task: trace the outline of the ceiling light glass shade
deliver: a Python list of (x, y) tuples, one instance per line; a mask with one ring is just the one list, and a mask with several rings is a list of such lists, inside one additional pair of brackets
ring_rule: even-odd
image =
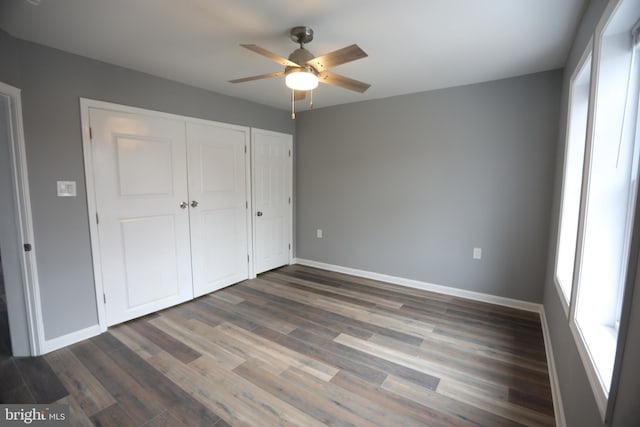
[(288, 73), (285, 78), (286, 86), (292, 89), (302, 91), (306, 91), (314, 89), (318, 86), (318, 77), (313, 72), (302, 70), (297, 71), (293, 71)]

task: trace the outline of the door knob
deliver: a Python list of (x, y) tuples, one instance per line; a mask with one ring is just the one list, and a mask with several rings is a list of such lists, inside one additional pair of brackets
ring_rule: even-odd
[(193, 200), (190, 205), (191, 205), (192, 208), (194, 208), (198, 206), (199, 202), (195, 200)]
[(257, 211), (259, 212), (256, 212), (256, 216), (261, 217), (259, 216), (263, 216), (263, 213), (261, 211)]
[(188, 206), (187, 202), (184, 202), (184, 201), (179, 205), (181, 209), (186, 209)]

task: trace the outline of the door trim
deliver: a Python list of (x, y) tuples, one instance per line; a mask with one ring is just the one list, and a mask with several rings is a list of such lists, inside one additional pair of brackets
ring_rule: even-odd
[[(288, 239), (289, 241), (288, 260), (288, 264), (291, 265), (293, 261), (293, 238), (294, 234), (293, 229), (293, 203), (294, 205), (293, 190), (293, 135), (284, 133), (266, 130), (258, 128), (251, 128), (251, 176), (252, 174), (251, 185), (254, 187), (255, 174), (253, 173), (254, 159), (255, 133), (261, 133), (269, 135), (286, 136), (291, 138), (288, 143), (288, 149), (290, 153), (289, 160), (287, 164), (287, 176), (289, 177), (288, 188), (289, 196), (291, 201), (289, 205), (288, 213), (290, 226)], [(255, 194), (252, 190), (250, 193), (251, 205), (250, 215), (251, 225), (251, 238), (252, 242), (251, 249), (250, 278), (254, 278), (257, 276), (255, 267), (256, 253), (255, 255), (256, 247), (255, 243), (256, 239), (255, 214), (253, 207), (255, 204)]]
[[(34, 243), (34, 237), (27, 164), (21, 101), (21, 90), (10, 85), (0, 82), (0, 94), (9, 97), (11, 127), (9, 147), (10, 153), (11, 173), (13, 177), (13, 189), (16, 202), (16, 229), (20, 240), (18, 249), (21, 260), (21, 270), (25, 300), (25, 306), (27, 317), (27, 326), (30, 356), (39, 356), (46, 345), (44, 333), (36, 256), (37, 247)], [(22, 244), (24, 243), (30, 243), (35, 247), (26, 257)]]
[[(107, 328), (106, 312), (104, 298), (104, 284), (102, 280), (102, 271), (97, 218), (96, 190), (94, 177), (93, 154), (91, 147), (91, 138), (89, 110), (92, 108), (139, 115), (148, 117), (178, 120), (188, 123), (222, 126), (230, 129), (247, 130), (248, 127), (179, 115), (152, 110), (85, 98), (80, 98), (82, 139), (88, 210), (93, 272), (96, 295), (96, 303), (98, 310), (98, 324), (100, 332), (105, 332)], [(248, 214), (247, 219), (248, 229), (247, 236), (249, 264), (249, 279), (253, 275), (252, 261), (252, 250), (253, 246), (251, 224), (251, 187), (250, 170), (247, 166), (246, 181)], [(246, 164), (250, 166), (250, 150), (247, 146)]]
[(93, 160), (93, 152), (91, 148), (91, 142), (89, 109), (93, 107), (99, 107), (99, 103), (97, 104), (91, 100), (80, 98), (81, 114), (81, 126), (85, 177), (87, 197), (88, 216), (89, 224), (93, 271), (96, 303), (98, 314), (98, 324), (100, 332), (104, 332), (107, 330), (106, 311), (104, 299), (104, 288), (102, 280), (102, 270), (97, 219), (97, 209)]
[(253, 129), (252, 127), (248, 134), (248, 140), (245, 144), (245, 185), (247, 198), (246, 203), (247, 251), (248, 275), (248, 279), (252, 279), (256, 278), (254, 266), (254, 241), (253, 218), (253, 185), (252, 176), (253, 176), (251, 167), (252, 163), (252, 151)]

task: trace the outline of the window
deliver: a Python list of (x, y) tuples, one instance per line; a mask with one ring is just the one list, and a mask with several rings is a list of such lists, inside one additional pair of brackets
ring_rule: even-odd
[(627, 272), (632, 234), (640, 232), (640, 223), (634, 224), (640, 151), (638, 104), (640, 92), (640, 0), (611, 0), (596, 31), (592, 59), (594, 76), (589, 75), (589, 55), (585, 56), (571, 80), (566, 154), (556, 267), (556, 281), (561, 294), (570, 308), (570, 326), (596, 398), (603, 420), (610, 405), (609, 399), (616, 355), (625, 283), (628, 282)]
[(582, 57), (570, 81), (569, 98), (569, 111), (568, 116), (562, 192), (555, 272), (555, 282), (559, 290), (564, 310), (568, 312), (573, 280), (579, 218), (587, 124), (589, 93), (591, 70), (591, 42)]

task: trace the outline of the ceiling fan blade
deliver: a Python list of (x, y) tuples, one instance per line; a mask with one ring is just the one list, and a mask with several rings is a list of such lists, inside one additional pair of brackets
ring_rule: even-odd
[(345, 63), (357, 60), (369, 56), (356, 44), (354, 44), (349, 46), (309, 60), (306, 62), (320, 72)]
[(286, 72), (282, 71), (279, 71), (281, 72), (276, 72), (259, 75), (248, 77), (238, 79), (230, 80), (229, 83), (239, 83), (256, 80), (273, 77), (284, 76)]
[(299, 67), (299, 65), (287, 59), (269, 51), (258, 46), (254, 44), (240, 44), (240, 46), (259, 54), (279, 64), (284, 66), (295, 67)]
[(320, 82), (327, 84), (362, 93), (364, 93), (371, 85), (366, 83), (355, 80), (338, 74), (328, 72), (324, 71), (326, 72), (321, 72), (318, 76)]
[(296, 101), (300, 101), (305, 99), (306, 95), (306, 91), (302, 91), (294, 90), (294, 100)]

